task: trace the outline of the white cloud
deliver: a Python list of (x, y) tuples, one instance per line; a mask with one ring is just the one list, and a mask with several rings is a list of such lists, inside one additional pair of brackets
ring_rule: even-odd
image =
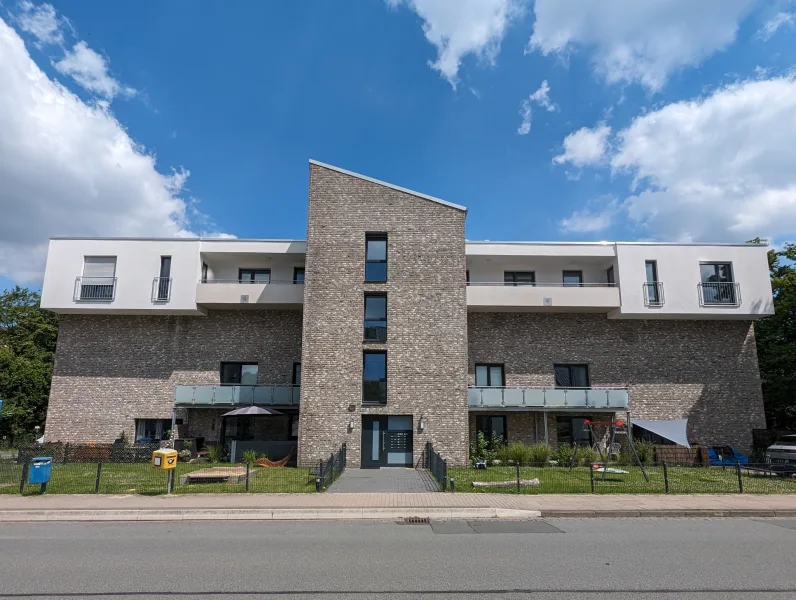
[(778, 12), (772, 18), (765, 22), (762, 28), (758, 32), (758, 36), (765, 40), (767, 40), (774, 36), (777, 31), (783, 26), (792, 27), (796, 24), (796, 13)]
[(48, 238), (54, 235), (94, 236), (191, 236), (188, 203), (181, 197), (189, 173), (181, 168), (166, 175), (157, 170), (154, 156), (133, 140), (105, 106), (86, 104), (60, 84), (49, 79), (31, 58), (21, 38), (6, 22), (0, 19), (0, 174), (0, 274), (21, 282), (38, 281), (42, 273)]
[(534, 8), (536, 19), (532, 36), (528, 44), (528, 51), (538, 51), (546, 55), (553, 53), (566, 56), (582, 47), (591, 51), (596, 71), (610, 83), (640, 83), (653, 92), (661, 89), (671, 74), (684, 66), (697, 65), (712, 54), (733, 43), (739, 24), (755, 4), (755, 0), (536, 0)]
[(611, 127), (602, 123), (591, 129), (584, 127), (567, 136), (563, 142), (563, 152), (553, 158), (553, 163), (558, 164), (571, 163), (577, 167), (596, 164), (602, 161), (608, 148), (608, 138), (611, 132)]
[(83, 41), (78, 41), (71, 51), (67, 51), (62, 59), (54, 64), (55, 68), (64, 75), (71, 76), (74, 80), (88, 91), (99, 95), (109, 100), (119, 95), (127, 97), (134, 95), (137, 91), (129, 86), (124, 86), (109, 73), (108, 61), (101, 55), (93, 50)]
[(568, 218), (562, 219), (559, 223), (560, 228), (565, 232), (570, 233), (595, 233), (609, 228), (613, 223), (619, 208), (617, 199), (613, 197), (608, 197), (591, 201), (583, 209), (574, 211)]
[(15, 16), (15, 20), (23, 31), (31, 34), (36, 38), (38, 46), (45, 45), (60, 44), (63, 40), (62, 26), (67, 22), (58, 16), (52, 5), (46, 3), (36, 7), (32, 2), (25, 0), (19, 4), (19, 12)]
[(428, 63), (434, 69), (456, 89), (459, 69), (463, 58), (468, 55), (472, 55), (493, 65), (500, 49), (500, 44), (510, 24), (522, 14), (525, 0), (386, 0), (388, 5), (395, 8), (401, 5), (406, 5), (423, 19), (423, 27), (426, 39), (437, 48), (437, 59)]
[(521, 123), (517, 130), (518, 135), (527, 135), (531, 130), (533, 114), (532, 103), (535, 103), (550, 112), (557, 110), (557, 106), (549, 98), (550, 87), (546, 79), (544, 80), (538, 89), (526, 99), (522, 101), (519, 113), (522, 118)]

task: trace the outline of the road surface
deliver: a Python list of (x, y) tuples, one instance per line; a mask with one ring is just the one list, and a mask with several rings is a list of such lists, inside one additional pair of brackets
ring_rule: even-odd
[(353, 598), (469, 600), (494, 598), (548, 600), (578, 597), (585, 600), (675, 599), (772, 600), (796, 598), (796, 519), (703, 519), (553, 520), (539, 521), (442, 522), (433, 524), (284, 522), (43, 523), (39, 524), (3, 523), (0, 527), (0, 598), (94, 598), (102, 600), (152, 598), (250, 599), (254, 598), (331, 600)]

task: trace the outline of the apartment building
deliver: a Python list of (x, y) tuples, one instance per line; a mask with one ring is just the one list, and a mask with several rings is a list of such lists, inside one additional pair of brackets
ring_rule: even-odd
[[(688, 418), (691, 442), (751, 447), (751, 429), (765, 426), (753, 321), (774, 312), (764, 244), (712, 245), (605, 242), (596, 243), (474, 242), (465, 240), (465, 207), (310, 160), (307, 240), (171, 239), (51, 239), (41, 305), (62, 315), (45, 434), (48, 441), (112, 441), (122, 436), (139, 441), (158, 440), (169, 434), (201, 444), (224, 443), (235, 452), (258, 447), (277, 459), (289, 454), (305, 465), (347, 444), (349, 466), (416, 465), (428, 441), (453, 464), (466, 463), (469, 443), (477, 431), (523, 442), (572, 443), (590, 435), (583, 419), (620, 413), (642, 419)], [(244, 405), (265, 408), (276, 414), (248, 417), (223, 416)]]

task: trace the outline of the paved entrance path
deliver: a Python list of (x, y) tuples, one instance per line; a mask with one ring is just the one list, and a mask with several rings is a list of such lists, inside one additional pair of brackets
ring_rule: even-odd
[(339, 478), (327, 491), (327, 493), (411, 493), (438, 492), (438, 486), (428, 471), (410, 468), (393, 467), (377, 469), (346, 469)]

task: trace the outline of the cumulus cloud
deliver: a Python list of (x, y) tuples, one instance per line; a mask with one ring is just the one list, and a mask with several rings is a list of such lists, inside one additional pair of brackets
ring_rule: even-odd
[(37, 282), (42, 275), (48, 237), (56, 235), (92, 236), (192, 236), (189, 203), (183, 198), (188, 171), (181, 169), (165, 172), (158, 170), (154, 156), (129, 136), (104, 103), (87, 104), (59, 83), (48, 78), (32, 59), (19, 34), (0, 18), (0, 176), (0, 274), (20, 282)]
[(136, 90), (128, 86), (124, 86), (110, 74), (108, 62), (106, 58), (93, 50), (84, 41), (80, 41), (74, 45), (72, 50), (66, 52), (63, 58), (54, 64), (55, 68), (61, 73), (71, 77), (80, 85), (88, 91), (110, 100), (119, 95), (130, 97), (135, 94)]
[(796, 13), (778, 12), (771, 18), (765, 22), (763, 26), (758, 32), (758, 36), (767, 41), (769, 39), (774, 36), (779, 29), (783, 27), (793, 27), (796, 22)]
[(606, 197), (590, 201), (584, 208), (573, 212), (569, 217), (562, 219), (559, 223), (561, 230), (568, 233), (594, 233), (605, 230), (612, 225), (619, 209), (618, 200), (614, 197)]
[(22, 30), (33, 35), (38, 46), (55, 44), (59, 44), (63, 42), (62, 26), (69, 23), (66, 20), (58, 16), (53, 6), (47, 3), (36, 6), (31, 1), (25, 0), (19, 4), (19, 11), (15, 16), (15, 21)]
[(533, 114), (532, 104), (534, 103), (550, 112), (557, 110), (557, 106), (550, 100), (549, 93), (551, 88), (545, 79), (538, 89), (526, 99), (522, 101), (519, 113), (522, 119), (521, 123), (516, 132), (520, 135), (527, 135), (531, 130)]
[(427, 40), (437, 48), (437, 57), (435, 61), (430, 61), (429, 66), (438, 72), (455, 90), (459, 79), (458, 75), (463, 57), (473, 55), (481, 60), (493, 65), (500, 50), (500, 44), (510, 24), (523, 13), (524, 0), (385, 0), (392, 9), (405, 5), (415, 12), (423, 21), (423, 29)]
[(755, 4), (755, 0), (669, 0), (642, 1), (624, 0), (536, 0), (534, 7), (536, 22), (526, 50), (566, 56), (583, 48), (589, 51), (597, 73), (611, 83), (640, 83), (652, 92), (660, 90), (673, 72), (685, 66), (697, 65), (712, 54), (729, 46), (735, 39), (739, 24)]
[(608, 140), (612, 128), (602, 122), (592, 129), (584, 127), (567, 136), (563, 142), (563, 152), (552, 159), (555, 164), (570, 163), (578, 168), (599, 163), (603, 160), (608, 148)]

